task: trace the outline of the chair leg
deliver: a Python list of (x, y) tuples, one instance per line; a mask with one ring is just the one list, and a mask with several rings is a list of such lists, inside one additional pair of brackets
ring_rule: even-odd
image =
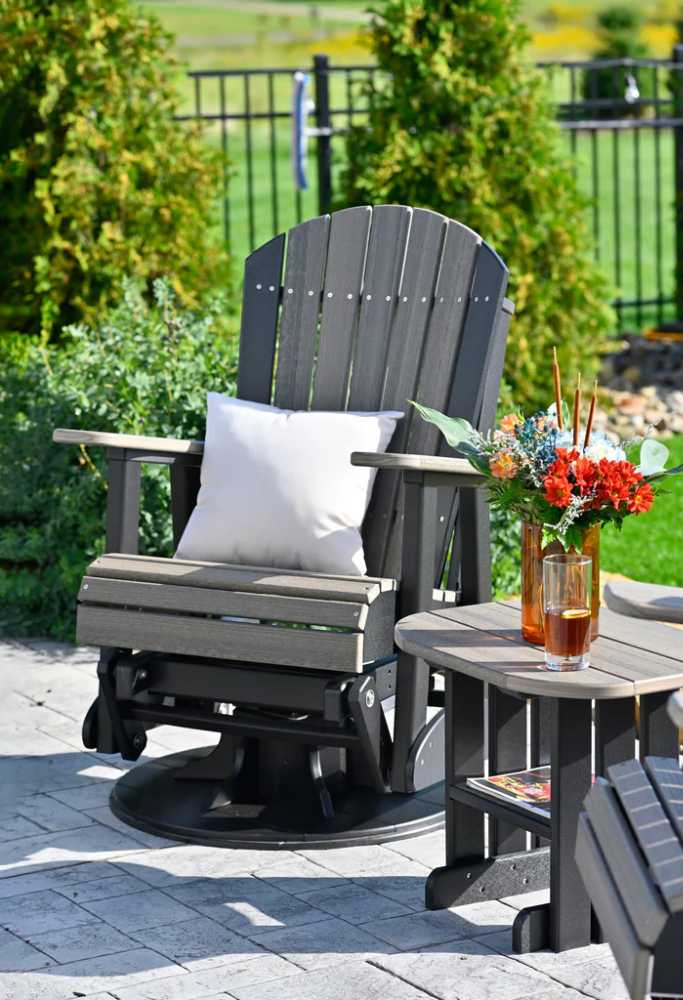
[(394, 723), (394, 737), (391, 785), (393, 791), (408, 793), (414, 790), (412, 777), (409, 772), (409, 760), (414, 742), (426, 722), (429, 688), (429, 667), (425, 662), (402, 652), (399, 657), (396, 686), (396, 705)]
[(119, 712), (116, 697), (114, 673), (121, 651), (115, 648), (106, 647), (101, 649), (97, 670), (99, 685), (96, 714), (92, 706), (86, 717), (83, 729), (84, 744), (87, 746), (93, 743), (98, 752), (111, 754), (120, 753), (123, 759), (134, 761), (139, 758), (146, 745), (146, 736), (143, 727), (131, 722), (125, 723)]
[[(436, 541), (437, 505), (438, 496), (436, 487), (425, 487), (421, 473), (411, 473), (405, 476), (405, 508), (403, 532), (400, 607), (401, 617), (431, 607), (435, 575), (434, 556)], [(396, 707), (394, 725), (394, 742), (391, 781), (392, 791), (408, 793), (414, 791), (409, 765), (409, 759), (414, 742), (427, 720), (430, 670), (427, 663), (401, 652), (398, 660), (396, 690)]]

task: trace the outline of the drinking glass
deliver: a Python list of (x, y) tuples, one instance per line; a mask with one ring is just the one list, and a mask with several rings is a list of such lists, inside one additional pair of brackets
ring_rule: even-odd
[(582, 554), (562, 553), (545, 556), (543, 563), (543, 588), (545, 655), (545, 662), (548, 669), (558, 671), (570, 671), (584, 669), (590, 665), (592, 559)]

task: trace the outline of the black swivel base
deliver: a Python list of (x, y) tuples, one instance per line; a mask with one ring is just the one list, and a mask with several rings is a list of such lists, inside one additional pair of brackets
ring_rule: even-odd
[(111, 796), (111, 809), (120, 820), (146, 832), (190, 843), (231, 848), (286, 849), (356, 846), (399, 840), (440, 829), (444, 823), (443, 787), (438, 785), (425, 792), (412, 795), (382, 794), (367, 788), (350, 786), (346, 780), (326, 780), (327, 807), (321, 810), (320, 788), (303, 782), (298, 788), (289, 784), (265, 796), (250, 795), (243, 781), (231, 782), (201, 775), (204, 761), (208, 762), (215, 748), (208, 747), (162, 757), (136, 766), (117, 781)]

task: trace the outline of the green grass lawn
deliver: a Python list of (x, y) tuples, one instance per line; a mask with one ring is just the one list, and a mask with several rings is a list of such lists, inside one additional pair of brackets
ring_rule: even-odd
[[(683, 475), (669, 479), (667, 486), (667, 495), (660, 496), (647, 514), (627, 518), (621, 533), (609, 527), (603, 530), (601, 538), (601, 567), (608, 571), (622, 574), (638, 580), (669, 585), (683, 586)], [(671, 453), (667, 465), (671, 466), (683, 463), (683, 435), (665, 442)]]

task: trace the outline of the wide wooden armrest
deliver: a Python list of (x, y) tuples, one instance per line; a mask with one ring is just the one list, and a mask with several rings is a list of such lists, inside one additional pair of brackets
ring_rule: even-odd
[(362, 466), (396, 471), (425, 473), (439, 478), (448, 477), (452, 485), (479, 486), (486, 482), (486, 478), (465, 459), (450, 457), (429, 456), (413, 454), (352, 452), (351, 457), (351, 465)]
[(53, 433), (53, 439), (55, 443), (88, 445), (127, 450), (142, 451), (162, 455), (203, 454), (204, 442), (199, 441), (113, 433), (75, 429), (66, 429), (58, 428)]

